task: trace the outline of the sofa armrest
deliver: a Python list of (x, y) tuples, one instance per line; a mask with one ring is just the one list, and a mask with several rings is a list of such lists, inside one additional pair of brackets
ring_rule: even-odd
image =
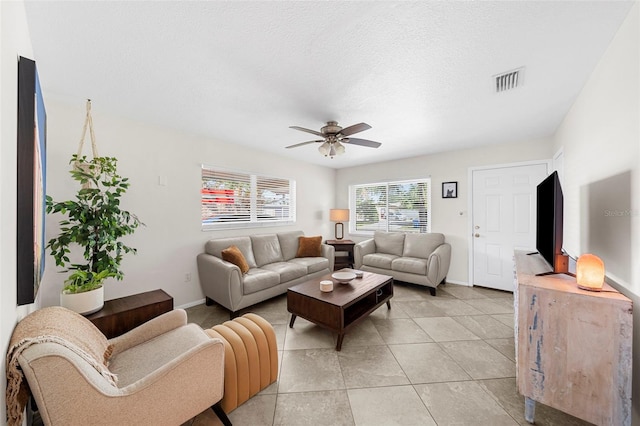
[(182, 309), (175, 309), (175, 310), (165, 313), (146, 322), (128, 332), (109, 340), (109, 344), (112, 345), (112, 356), (125, 351), (130, 348), (152, 339), (167, 332), (187, 324), (187, 313)]
[(439, 285), (442, 280), (446, 277), (449, 269), (451, 256), (451, 245), (448, 243), (444, 243), (436, 248), (431, 254), (428, 259), (427, 273), (427, 277), (431, 283), (435, 286)]
[(242, 289), (244, 280), (239, 267), (229, 262), (223, 260), (215, 256), (205, 253), (200, 253), (197, 257), (197, 262), (200, 285), (205, 296), (215, 301), (231, 311), (235, 311), (243, 293)]
[(335, 258), (335, 247), (327, 244), (322, 243), (324, 244), (321, 244), (321, 256), (327, 258), (329, 261), (329, 271), (333, 271), (334, 270)]
[(365, 255), (375, 253), (376, 247), (374, 239), (370, 239), (358, 243), (354, 246), (354, 267), (357, 269), (361, 268), (363, 262), (363, 258)]

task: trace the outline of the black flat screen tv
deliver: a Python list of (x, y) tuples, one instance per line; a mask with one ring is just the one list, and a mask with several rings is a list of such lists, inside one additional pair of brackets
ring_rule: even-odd
[(563, 194), (559, 178), (558, 173), (554, 171), (540, 183), (537, 187), (536, 248), (538, 252), (551, 267), (552, 271), (543, 274), (564, 273), (568, 273), (568, 258), (563, 251)]

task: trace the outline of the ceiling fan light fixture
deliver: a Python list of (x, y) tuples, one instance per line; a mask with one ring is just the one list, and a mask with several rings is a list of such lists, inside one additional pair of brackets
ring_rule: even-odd
[(330, 151), (330, 145), (328, 142), (324, 142), (318, 149), (318, 150), (322, 155), (327, 156), (329, 155)]
[(344, 143), (348, 143), (352, 145), (358, 145), (373, 148), (378, 148), (381, 143), (359, 138), (349, 138), (348, 136), (371, 128), (372, 127), (365, 123), (356, 124), (345, 128), (340, 127), (336, 121), (329, 121), (326, 126), (322, 127), (320, 132), (313, 130), (297, 126), (290, 126), (290, 128), (319, 136), (324, 138), (319, 140), (312, 140), (287, 146), (286, 148), (294, 148), (315, 143), (321, 143), (317, 150), (324, 156), (332, 158), (337, 155), (342, 155), (346, 151)]

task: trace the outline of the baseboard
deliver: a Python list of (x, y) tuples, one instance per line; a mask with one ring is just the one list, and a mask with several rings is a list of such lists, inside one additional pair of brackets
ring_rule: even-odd
[(206, 303), (204, 298), (199, 300), (198, 300), (185, 304), (178, 306), (174, 306), (174, 309), (185, 309), (199, 305)]
[(465, 286), (470, 287), (470, 285), (466, 282), (459, 281), (447, 279), (446, 282), (447, 283), (448, 283)]

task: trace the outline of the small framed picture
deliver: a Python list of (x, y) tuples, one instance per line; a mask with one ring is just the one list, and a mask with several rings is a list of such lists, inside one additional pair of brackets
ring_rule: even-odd
[(457, 198), (457, 182), (443, 182), (442, 185), (442, 198)]

